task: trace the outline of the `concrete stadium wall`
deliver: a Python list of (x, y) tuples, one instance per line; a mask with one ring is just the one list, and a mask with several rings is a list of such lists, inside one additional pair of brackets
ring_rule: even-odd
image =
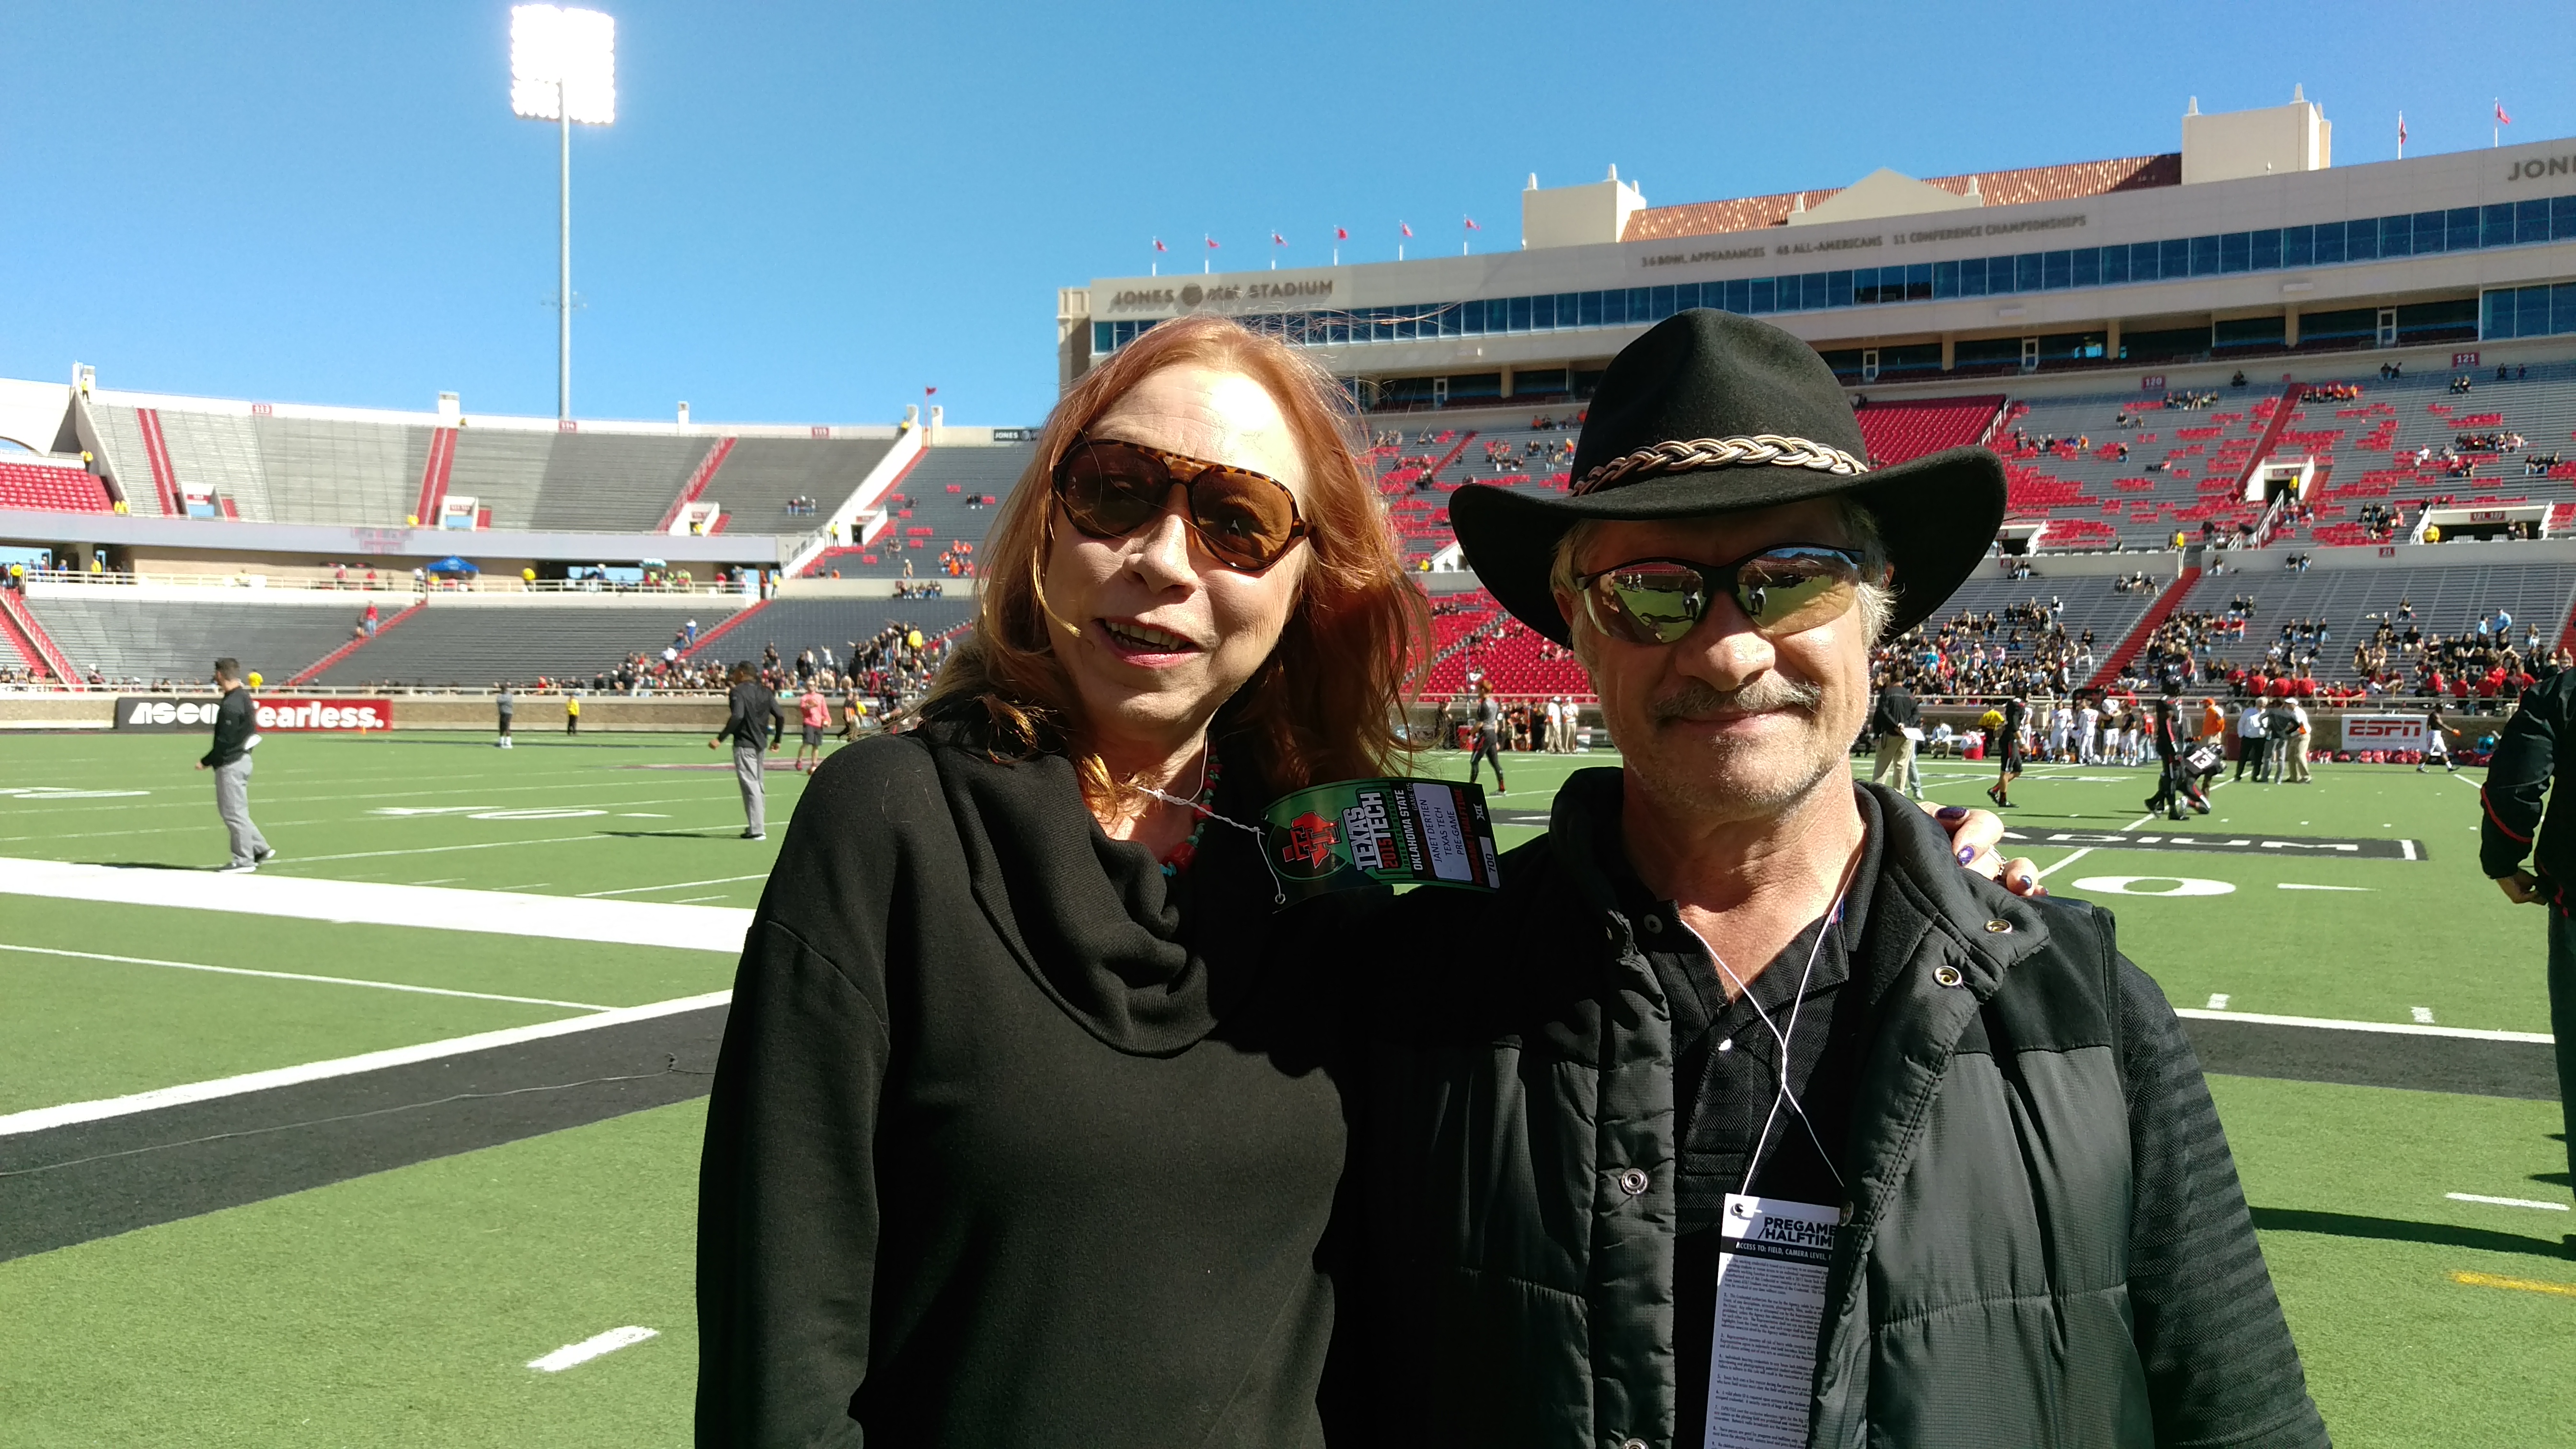
[[(582, 734), (645, 732), (712, 735), (723, 725), (728, 710), (722, 697), (631, 697), (620, 695), (585, 695), (582, 699)], [(117, 693), (103, 692), (0, 695), (0, 732), (112, 730)], [(390, 699), (394, 730), (491, 730), (496, 713), (489, 696), (394, 696)], [(561, 732), (564, 721), (563, 696), (520, 694), (513, 729), (530, 734)], [(262, 692), (280, 698), (306, 698), (303, 692), (281, 688)]]

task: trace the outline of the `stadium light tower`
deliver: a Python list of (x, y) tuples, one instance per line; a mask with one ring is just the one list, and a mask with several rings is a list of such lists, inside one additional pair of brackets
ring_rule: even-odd
[(572, 124), (609, 125), (615, 120), (614, 18), (598, 11), (541, 4), (514, 6), (511, 21), (511, 105), (517, 116), (559, 124), (561, 177), (559, 311), (559, 420), (570, 419), (570, 353), (572, 294), (570, 279), (570, 137)]

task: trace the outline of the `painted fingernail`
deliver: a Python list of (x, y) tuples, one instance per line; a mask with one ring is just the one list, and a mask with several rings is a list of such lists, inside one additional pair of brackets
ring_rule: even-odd
[(2029, 888), (2035, 885), (2035, 878), (2024, 872), (2016, 877), (2016, 883), (2025, 888)]
[(1936, 818), (1947, 821), (1953, 821), (1965, 818), (1968, 813), (1967, 807), (1951, 806), (1945, 806), (1936, 811)]
[(2044, 886), (2038, 886), (2031, 891), (2031, 895), (2035, 897), (2046, 897), (2049, 893)]
[(1973, 847), (1963, 847), (1958, 850), (1957, 855), (1961, 864), (1965, 865), (1971, 863), (1977, 854), (1977, 849)]

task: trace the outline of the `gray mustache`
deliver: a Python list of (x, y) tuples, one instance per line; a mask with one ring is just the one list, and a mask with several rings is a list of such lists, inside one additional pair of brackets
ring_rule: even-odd
[(1682, 690), (1651, 705), (1651, 714), (1656, 723), (1702, 718), (1723, 710), (1761, 711), (1783, 709), (1812, 711), (1822, 703), (1824, 691), (1816, 684), (1793, 679), (1772, 672), (1735, 691), (1720, 690), (1701, 681), (1691, 681)]

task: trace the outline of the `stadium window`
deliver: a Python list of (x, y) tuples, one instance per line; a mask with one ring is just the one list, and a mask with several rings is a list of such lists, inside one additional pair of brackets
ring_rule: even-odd
[(1932, 295), (1937, 301), (1960, 297), (1960, 264), (1955, 261), (1932, 263)]
[(1981, 297), (1991, 294), (1994, 271), (1993, 259), (1989, 258), (1967, 259), (1960, 263), (1961, 295), (1967, 297)]
[(1389, 319), (1380, 334), (1392, 340), (1415, 340), (1415, 324), (1411, 313), (1406, 311)]
[(2292, 268), (2310, 266), (2314, 260), (2314, 236), (2316, 229), (2312, 226), (2283, 228), (2280, 234), (2281, 265)]
[(2130, 279), (2130, 266), (2131, 248), (2126, 245), (2117, 245), (2097, 249), (2099, 282), (2104, 285), (2126, 284)]
[[(2414, 255), (2437, 254), (2445, 250), (2446, 214), (2443, 210), (2413, 214), (2408, 234), (2409, 250), (2405, 253)], [(2389, 251), (2383, 237), (2383, 256), (2398, 255)], [(2474, 247), (2474, 235), (2468, 244)]]
[(2447, 214), (2447, 249), (2452, 251), (2475, 249), (2481, 245), (2482, 213), (2479, 207), (2452, 208)]
[(2220, 272), (2225, 275), (2249, 271), (2251, 246), (2250, 233), (2224, 233), (2220, 238)]
[(2013, 289), (2018, 292), (2028, 292), (2040, 290), (2042, 286), (2043, 270), (2043, 258), (2041, 254), (2020, 254), (2013, 259)]
[(1831, 286), (1833, 273), (1807, 273), (1801, 276), (1802, 306), (1809, 310), (1820, 310), (1834, 305)]
[(2285, 344), (2285, 317), (2278, 315), (2265, 317), (2219, 320), (2213, 326), (2213, 351), (2278, 350)]
[(1738, 279), (1726, 282), (1725, 297), (1725, 310), (1741, 314), (1748, 313), (1751, 306), (1752, 279)]
[(1775, 280), (1771, 278), (1755, 278), (1749, 280), (1747, 315), (1769, 314), (1775, 310)]
[[(1837, 270), (1822, 274), (1825, 280), (1825, 295), (1822, 305), (1829, 307), (1845, 307), (1853, 304), (1855, 271), (1849, 270)], [(1901, 269), (1897, 274), (1898, 280), (1897, 285), (1901, 292)], [(1889, 295), (1885, 300), (1894, 301), (1898, 297)]]
[(1873, 305), (1880, 301), (1877, 268), (1858, 268), (1841, 275), (1849, 279), (1849, 284), (1842, 294), (1851, 305)]
[(1324, 330), (1324, 339), (1328, 345), (1343, 345), (1350, 341), (1351, 323), (1346, 315), (1334, 317), (1326, 323)]
[(2405, 346), (2472, 339), (2477, 336), (2480, 320), (2480, 300), (2475, 296), (2395, 307), (2396, 345)]
[(1820, 356), (1827, 364), (1839, 381), (1846, 383), (1875, 381), (1878, 373), (1876, 351), (1872, 349), (1837, 349), (1820, 352)]
[(2551, 240), (2576, 239), (2576, 196), (2554, 198), (2551, 202)]
[(2093, 248), (2075, 249), (2071, 254), (2071, 285), (2080, 288), (2100, 285), (2100, 250)]
[(1592, 397), (1597, 391), (1606, 369), (1570, 369), (1570, 389), (1574, 397), (1579, 399)]
[(1443, 337), (1454, 337), (1462, 335), (1462, 316), (1463, 308), (1460, 304), (1452, 303), (1441, 307), (1439, 315), (1439, 335)]
[(1095, 322), (1092, 329), (1092, 352), (1094, 356), (1107, 354), (1114, 349), (1114, 324), (1103, 322)]
[(2278, 228), (2251, 232), (2251, 254), (2250, 269), (2255, 271), (2278, 270), (2283, 264), (2283, 234)]
[(1630, 325), (1638, 325), (1654, 320), (1651, 315), (1651, 288), (1626, 288), (1626, 322)]
[(1522, 296), (1508, 299), (1506, 330), (1512, 333), (1526, 333), (1532, 329), (1532, 297)]
[(2194, 277), (2218, 274), (2220, 267), (2220, 238), (2214, 235), (2191, 238), (2187, 240), (2187, 274)]
[(2299, 323), (2302, 350), (2329, 350), (2373, 345), (2376, 337), (2379, 315), (2375, 307), (2302, 314)]
[(1933, 293), (1931, 264), (1910, 264), (1905, 270), (1905, 300), (1931, 300)]
[(2345, 260), (2355, 262), (2375, 260), (2379, 257), (2379, 238), (2383, 227), (2379, 221), (2363, 220), (2346, 223), (2344, 229)]
[(2046, 290), (2060, 290), (2072, 285), (2072, 251), (2060, 250), (2042, 254), (2042, 287)]
[(2517, 336), (2541, 336), (2549, 333), (2551, 320), (2551, 288), (2547, 286), (2534, 286), (2517, 289)]
[(2576, 282), (2555, 284), (2551, 288), (2550, 327), (2551, 333), (2562, 334), (2576, 332)]
[(1602, 294), (1596, 290), (1579, 294), (1577, 301), (1578, 326), (1595, 327), (1602, 325)]
[(2513, 240), (2519, 245), (2550, 240), (2550, 202), (2545, 199), (2518, 202)]
[(1581, 293), (1559, 293), (1557, 297), (1557, 326), (1561, 328), (1572, 328), (1578, 326)]
[(1542, 294), (1530, 298), (1530, 313), (1529, 330), (1540, 331), (1553, 330), (1556, 325), (1556, 300), (1553, 294)]
[[(2394, 259), (2412, 254), (2412, 216), (2396, 216), (2379, 218), (2376, 230), (2376, 251), (2371, 253), (2370, 257)], [(2348, 248), (2356, 261), (2366, 259), (2357, 243)], [(2439, 249), (2437, 237), (2434, 249)]]
[(2339, 264), (2346, 258), (2344, 252), (2346, 228), (2344, 222), (2317, 224), (2312, 228), (2314, 239), (2313, 262), (2319, 265)]
[(2174, 239), (2155, 244), (2159, 251), (2159, 267), (2157, 275), (2162, 280), (2183, 279), (2191, 274), (2190, 259), (2191, 242), (2187, 239)]
[(2516, 208), (2511, 202), (2486, 206), (2480, 209), (2478, 244), (2485, 247), (2510, 245), (2515, 242)]
[(1692, 310), (1701, 306), (1704, 289), (1702, 284), (1685, 283), (1676, 285), (1675, 290), (1676, 311)]
[(1649, 316), (1656, 321), (1661, 321), (1672, 316), (1675, 310), (1673, 288), (1669, 286), (1658, 286), (1652, 289)]

